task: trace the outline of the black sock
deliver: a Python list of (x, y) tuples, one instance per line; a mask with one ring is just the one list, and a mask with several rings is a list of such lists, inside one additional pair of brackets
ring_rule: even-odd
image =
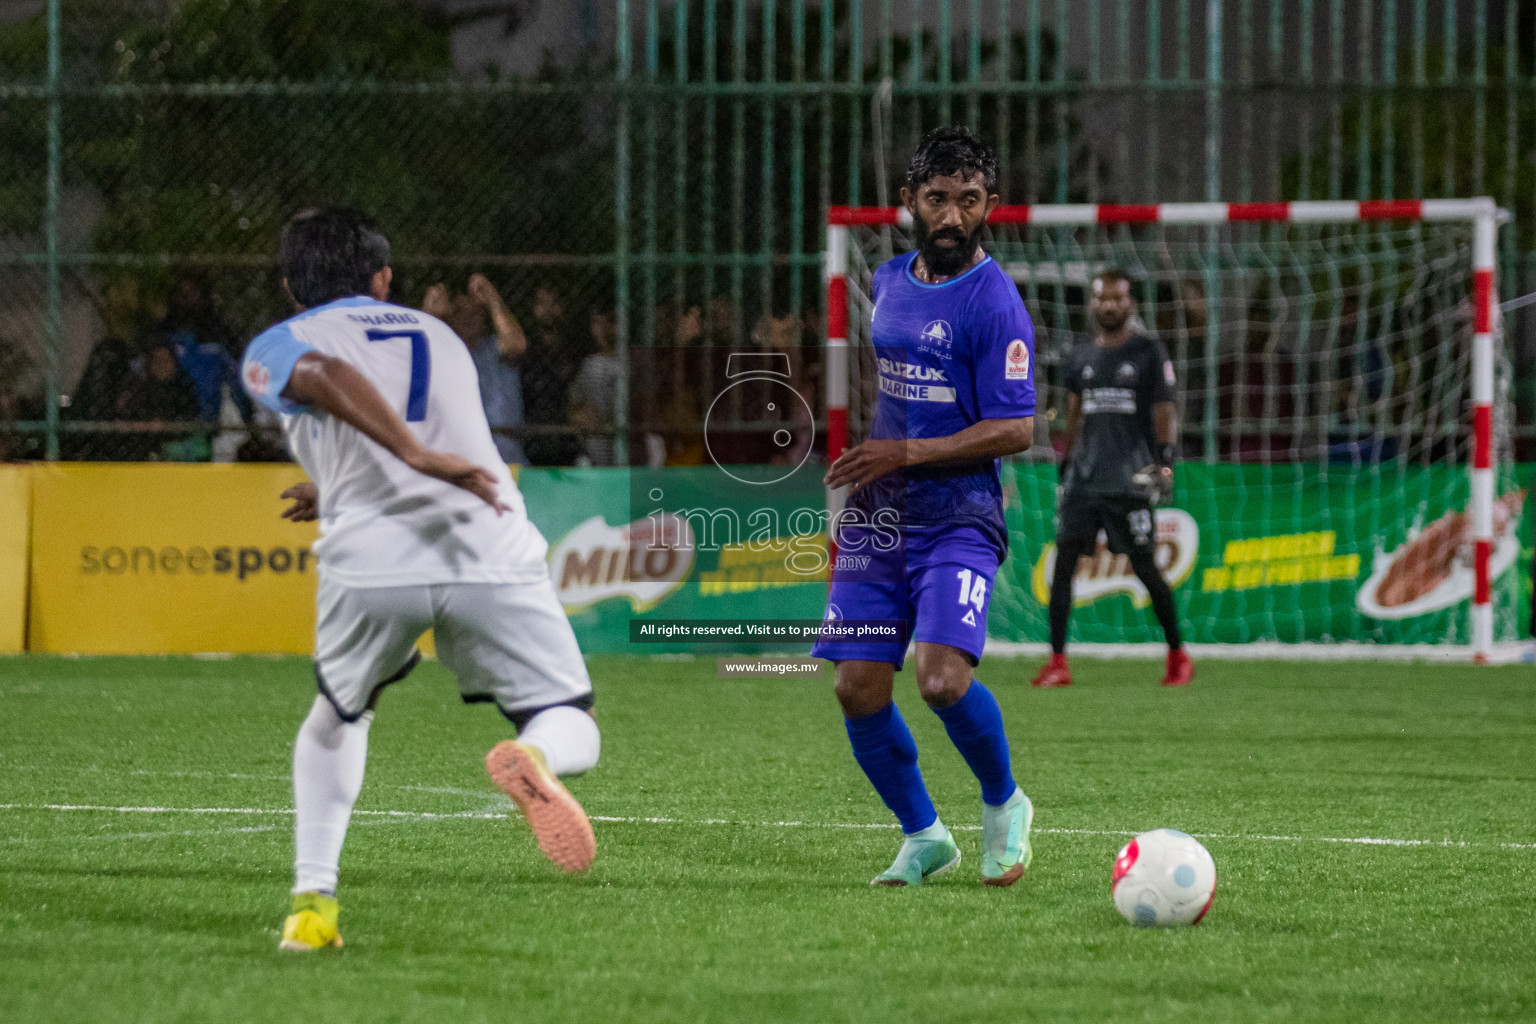
[(1069, 542), (1064, 544), (1058, 544), (1057, 554), (1050, 592), (1049, 613), (1050, 641), (1053, 654), (1063, 654), (1066, 646), (1068, 624), (1072, 602), (1072, 582), (1077, 563), (1082, 553), (1081, 545)]
[(1181, 645), (1178, 618), (1170, 588), (1156, 566), (1152, 552), (1148, 550), (1129, 556), (1133, 570), (1148, 592), (1156, 616), (1162, 628), (1170, 650), (1178, 650)]

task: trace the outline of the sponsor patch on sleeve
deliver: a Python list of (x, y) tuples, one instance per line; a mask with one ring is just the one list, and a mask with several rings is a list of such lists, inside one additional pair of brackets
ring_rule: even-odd
[(1005, 379), (1012, 380), (1021, 380), (1028, 379), (1030, 367), (1030, 357), (1028, 348), (1022, 339), (1014, 339), (1010, 344), (1006, 352), (1005, 369)]
[(1175, 374), (1174, 367), (1171, 360), (1163, 362), (1163, 375), (1167, 384), (1171, 386), (1175, 384)]
[(271, 374), (267, 367), (257, 361), (248, 359), (244, 368), (244, 382), (248, 392), (254, 396), (263, 396), (267, 394), (271, 380)]

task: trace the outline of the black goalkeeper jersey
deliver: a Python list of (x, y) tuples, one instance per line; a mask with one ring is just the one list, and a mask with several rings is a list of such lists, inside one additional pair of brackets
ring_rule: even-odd
[(1135, 335), (1119, 347), (1101, 348), (1094, 339), (1078, 346), (1069, 363), (1064, 385), (1081, 400), (1081, 428), (1073, 450), (1067, 454), (1070, 464), (1063, 487), (1072, 494), (1112, 496), (1137, 495), (1131, 477), (1153, 461), (1156, 443), (1152, 415), (1154, 404), (1174, 401), (1174, 369), (1162, 343), (1149, 335)]

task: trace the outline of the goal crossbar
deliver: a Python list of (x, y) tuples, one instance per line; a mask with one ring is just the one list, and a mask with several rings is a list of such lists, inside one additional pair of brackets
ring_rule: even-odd
[[(1494, 506), (1493, 415), (1495, 366), (1496, 238), (1501, 212), (1491, 197), (1457, 199), (1129, 204), (1043, 204), (998, 206), (987, 223), (1047, 227), (1152, 224), (1181, 225), (1216, 225), (1232, 223), (1354, 223), (1376, 221), (1464, 222), (1472, 225), (1472, 289), (1469, 298), (1472, 310), (1470, 507), (1474, 581), (1470, 620), (1470, 638), (1474, 662), (1485, 663), (1493, 647), (1490, 563), (1494, 546)], [(827, 457), (829, 464), (846, 450), (848, 438), (849, 371), (848, 288), (850, 229), (854, 227), (911, 226), (911, 215), (905, 207), (829, 207), (824, 266), (827, 308), (825, 393), (827, 408)], [(829, 510), (842, 507), (842, 489), (827, 492)]]

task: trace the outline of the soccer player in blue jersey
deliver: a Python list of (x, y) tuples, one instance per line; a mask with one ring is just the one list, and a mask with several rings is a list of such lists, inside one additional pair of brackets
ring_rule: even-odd
[(988, 601), (1007, 546), (999, 472), (999, 458), (1031, 447), (1035, 404), (1032, 325), (1015, 284), (979, 246), (985, 220), (998, 203), (994, 152), (964, 127), (928, 133), (911, 158), (901, 196), (912, 217), (917, 250), (885, 263), (874, 272), (872, 334), (879, 372), (879, 396), (870, 438), (842, 455), (828, 470), (828, 486), (849, 486), (847, 505), (836, 524), (838, 552), (827, 612), (828, 619), (899, 620), (905, 634), (888, 642), (850, 642), (822, 638), (811, 654), (836, 662), (836, 688), (855, 758), (904, 830), (904, 842), (894, 862), (872, 884), (898, 886), (921, 884), (957, 866), (961, 852), (939, 817), (922, 780), (914, 740), (892, 700), (894, 672), (902, 666), (909, 640), (914, 640), (918, 688), (981, 784), (983, 834), (982, 882), (996, 886), (1012, 885), (1029, 866), (1032, 805), (1012, 777), (1008, 744), (997, 700), (973, 675), (985, 642)]

